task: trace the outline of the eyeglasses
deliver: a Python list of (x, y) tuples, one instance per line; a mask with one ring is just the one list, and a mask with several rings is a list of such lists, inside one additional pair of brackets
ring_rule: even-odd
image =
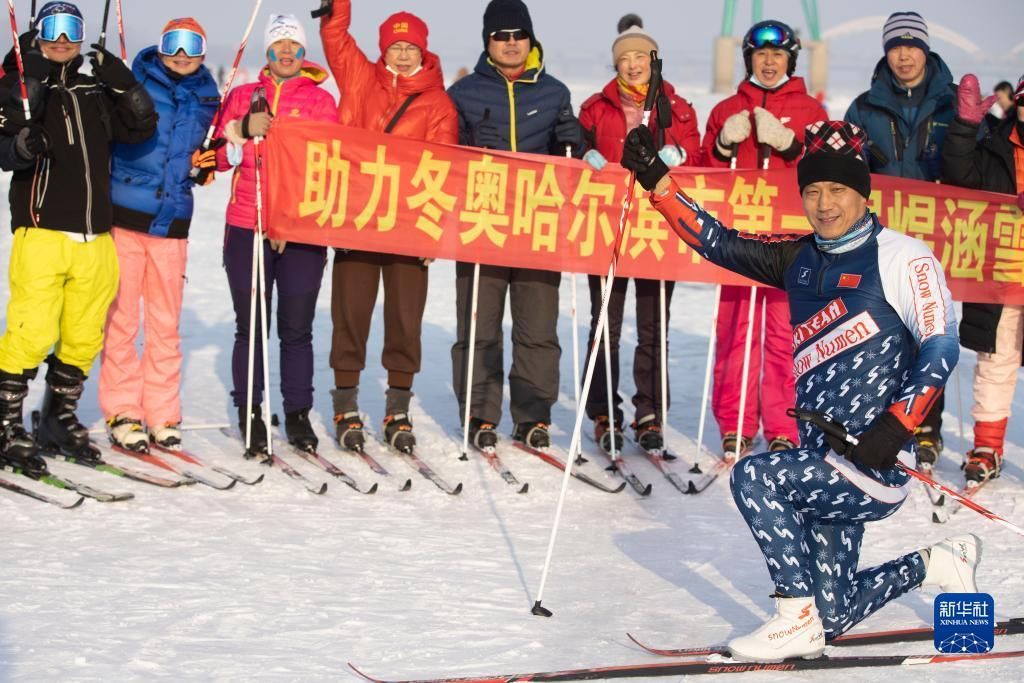
[(54, 14), (44, 17), (39, 23), (38, 39), (47, 42), (57, 42), (62, 35), (66, 37), (69, 42), (79, 43), (84, 41), (84, 24), (82, 19), (74, 15), (68, 14)]
[(158, 50), (161, 55), (174, 56), (180, 51), (184, 51), (185, 55), (189, 57), (198, 57), (206, 55), (206, 39), (200, 34), (194, 31), (186, 29), (174, 29), (162, 34)]
[(404, 45), (400, 45), (396, 43), (388, 47), (386, 51), (398, 54), (407, 54), (416, 55), (421, 52), (421, 48), (415, 45), (410, 44)]
[(766, 47), (771, 47), (788, 48), (794, 43), (795, 38), (789, 30), (780, 26), (773, 24), (769, 24), (759, 27), (748, 37), (748, 47), (755, 49)]
[(519, 41), (528, 39), (530, 35), (526, 30), (520, 29), (513, 29), (511, 30), (501, 30), (490, 33), (490, 39), (496, 42), (506, 42)]

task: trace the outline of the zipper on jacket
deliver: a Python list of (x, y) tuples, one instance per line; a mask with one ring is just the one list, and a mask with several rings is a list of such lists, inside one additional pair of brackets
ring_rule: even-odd
[(890, 127), (893, 140), (893, 147), (896, 159), (894, 159), (898, 162), (902, 161), (903, 152), (900, 140), (898, 134), (894, 117), (890, 118)]
[(514, 90), (514, 82), (507, 79), (506, 80), (508, 94), (510, 115), (510, 137), (511, 151), (517, 151), (517, 141), (516, 118)]
[(68, 91), (75, 111), (77, 121), (76, 121), (81, 142), (82, 155), (85, 168), (86, 200), (86, 235), (93, 235), (92, 216), (92, 208), (93, 202), (91, 176), (91, 169), (82, 120), (81, 112), (77, 98), (73, 91)]

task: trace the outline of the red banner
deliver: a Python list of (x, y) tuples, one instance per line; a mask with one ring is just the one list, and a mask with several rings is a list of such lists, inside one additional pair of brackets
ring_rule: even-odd
[[(606, 274), (620, 219), (628, 174), (615, 164), (598, 173), (581, 161), (556, 157), (491, 151), (410, 140), (333, 124), (279, 119), (267, 139), (268, 233), (276, 239), (380, 252), (579, 273)], [(886, 226), (926, 241), (941, 262), (954, 297), (964, 301), (1024, 303), (1024, 219), (1013, 197), (918, 181), (874, 175), (870, 207)], [(688, 169), (672, 172), (680, 186), (727, 226), (758, 234), (809, 232), (793, 170), (743, 171)], [(625, 276), (695, 282), (742, 283), (746, 280), (706, 262), (677, 238), (637, 184), (620, 252), (618, 274)]]

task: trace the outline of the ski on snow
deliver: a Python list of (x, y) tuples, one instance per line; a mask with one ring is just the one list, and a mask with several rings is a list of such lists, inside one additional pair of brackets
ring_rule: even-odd
[(719, 655), (711, 655), (707, 660), (683, 660), (527, 673), (500, 675), (485, 675), (422, 679), (383, 679), (369, 676), (350, 663), (350, 668), (363, 678), (374, 683), (507, 683), (517, 681), (558, 681), (607, 679), (616, 678), (746, 673), (756, 671), (793, 672), (820, 670), (929, 665), (956, 662), (983, 661), (1024, 656), (1024, 650), (977, 654), (884, 655), (866, 656), (823, 656), (813, 659), (794, 659), (773, 663), (735, 661)]
[[(610, 466), (606, 468), (606, 471), (618, 473), (640, 496), (649, 496), (653, 488), (651, 484), (644, 484), (628, 465), (622, 455), (622, 449), (616, 449), (614, 457), (594, 440), (594, 434), (588, 434), (588, 436), (605, 458), (610, 462)], [(580, 463), (579, 458), (576, 463)]]
[(0, 471), (20, 476), (57, 488), (74, 492), (82, 496), (101, 502), (119, 502), (134, 499), (134, 494), (127, 492), (115, 493), (109, 492), (64, 478), (49, 472), (38, 476), (34, 476), (20, 468), (6, 465)]
[[(316, 495), (323, 495), (328, 489), (327, 482), (316, 483), (306, 477), (283, 459), (276, 452), (272, 455), (267, 453), (261, 453), (254, 456), (259, 458), (258, 462), (276, 468), (290, 478), (302, 484), (306, 490)], [(241, 436), (240, 432), (233, 428), (222, 428), (218, 430), (225, 436), (236, 441), (241, 438), (244, 445), (244, 440)]]
[(59, 498), (47, 495), (28, 488), (0, 476), (0, 488), (46, 503), (65, 509), (71, 509), (81, 506), (84, 502), (85, 496), (79, 494), (76, 500), (72, 501), (65, 501)]
[(176, 461), (169, 461), (149, 451), (135, 451), (113, 443), (109, 446), (113, 452), (142, 461), (173, 473), (187, 479), (191, 479), (197, 482), (218, 490), (228, 490), (232, 488), (239, 482), (235, 479), (230, 479), (226, 484), (212, 479), (192, 468), (186, 467)]
[[(959, 511), (963, 506), (953, 499), (954, 506), (950, 509), (946, 504), (946, 498), (945, 494), (935, 491), (938, 497), (933, 497), (933, 489), (926, 485), (925, 487), (933, 506), (932, 519), (933, 523), (940, 524), (948, 522), (951, 516)], [(961, 496), (972, 500), (983, 488), (993, 480), (993, 477), (979, 482), (974, 482), (967, 484), (956, 490)]]
[[(385, 468), (371, 455), (363, 448), (355, 449), (351, 449), (339, 444), (336, 439), (330, 439), (336, 450), (359, 458), (376, 474), (381, 476), (392, 477), (391, 473)], [(410, 490), (412, 486), (412, 479), (406, 478), (399, 488), (399, 492), (405, 492)]]
[(162, 477), (131, 468), (115, 465), (102, 460), (96, 461), (89, 459), (83, 459), (73, 454), (48, 450), (39, 450), (40, 455), (59, 461), (92, 469), (129, 480), (141, 482), (165, 488), (174, 488), (187, 485), (193, 485), (197, 483), (194, 479), (173, 479)]
[(679, 473), (673, 470), (669, 467), (668, 462), (677, 459), (677, 456), (669, 454), (665, 449), (646, 449), (633, 439), (629, 439), (630, 443), (643, 454), (654, 467), (680, 492), (685, 494), (690, 493), (687, 484), (683, 482), (682, 478)]
[(686, 494), (699, 494), (705, 490), (723, 473), (729, 471), (735, 461), (730, 457), (721, 457), (716, 459), (708, 471), (704, 472), (696, 462), (688, 472), (691, 474), (702, 475), (696, 478), (687, 481)]
[[(934, 630), (929, 627), (920, 627), (916, 628), (872, 631), (844, 634), (828, 642), (828, 646), (857, 646), (930, 641), (934, 638)], [(672, 657), (723, 654), (728, 652), (726, 645), (684, 648), (657, 648), (644, 643), (631, 634), (626, 633), (630, 640), (644, 650), (653, 654)], [(995, 627), (995, 635), (1000, 636), (1024, 634), (1024, 616), (998, 622)]]
[(275, 447), (287, 447), (291, 452), (330, 475), (338, 479), (351, 488), (361, 494), (370, 495), (377, 493), (378, 483), (374, 483), (367, 489), (361, 489), (358, 484), (352, 477), (314, 450), (306, 450), (289, 443), (282, 442), (279, 438), (275, 438)]
[(154, 442), (150, 442), (150, 447), (151, 451), (176, 457), (188, 463), (209, 469), (237, 482), (250, 487), (263, 481), (264, 477), (262, 473), (252, 480), (231, 470), (218, 466), (208, 464), (193, 453), (182, 448), (162, 446)]
[[(564, 471), (566, 467), (565, 462), (559, 457), (545, 449), (540, 449), (534, 448), (523, 442), (518, 440), (511, 441), (515, 447), (527, 453), (535, 456), (557, 468)], [(618, 487), (613, 488), (581, 472), (574, 468), (571, 472), (571, 476), (592, 486), (602, 491), (610, 493), (620, 493), (626, 486), (626, 482), (620, 483)]]
[(396, 455), (425, 478), (432, 482), (440, 489), (449, 495), (459, 495), (463, 489), (463, 485), (460, 481), (453, 487), (442, 478), (424, 461), (416, 455), (415, 450), (407, 452), (396, 449), (379, 434), (374, 430), (364, 427), (364, 432), (371, 435), (383, 446)]
[[(497, 447), (481, 447), (471, 441), (470, 445), (487, 463), (493, 469), (499, 474), (503, 481), (512, 486), (518, 487), (516, 493), (521, 494), (526, 494), (529, 490), (529, 483), (524, 483), (520, 482), (500, 458), (497, 451)], [(466, 462), (469, 459), (468, 454), (463, 453), (459, 459)]]

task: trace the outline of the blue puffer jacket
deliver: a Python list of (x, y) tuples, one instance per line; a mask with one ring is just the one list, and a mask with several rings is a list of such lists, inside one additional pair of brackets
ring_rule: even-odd
[(907, 113), (912, 110), (903, 107), (900, 101), (908, 99), (907, 88), (900, 86), (884, 56), (876, 67), (870, 89), (856, 98), (847, 111), (845, 120), (861, 127), (866, 132), (870, 146), (869, 166), (873, 173), (930, 181), (940, 180), (942, 149), (949, 126), (954, 117), (956, 90), (950, 71), (940, 56), (932, 52), (928, 54), (926, 66), (925, 92), (913, 120), (908, 120)]
[(170, 76), (154, 46), (141, 51), (134, 60), (133, 71), (137, 79), (151, 95), (159, 115), (157, 133), (143, 143), (131, 145), (114, 145), (112, 167), (112, 192), (115, 226), (163, 237), (187, 238), (193, 212), (193, 184), (189, 178), (192, 154), (202, 143), (215, 114), (219, 100), (217, 85), (205, 65), (192, 75), (176, 80)]
[[(508, 81), (491, 62), (486, 51), (481, 56), (473, 72), (453, 84), (447, 92), (459, 112), (460, 144), (474, 145), (473, 130), (486, 116), (497, 126), (505, 145), (503, 149), (522, 152), (563, 155), (565, 150), (557, 143), (554, 133), (559, 114), (564, 110), (572, 111), (570, 92), (564, 84), (544, 71), (542, 52), (539, 45), (535, 45), (529, 55), (524, 73), (514, 82)], [(581, 144), (573, 156), (580, 156), (583, 150)]]

